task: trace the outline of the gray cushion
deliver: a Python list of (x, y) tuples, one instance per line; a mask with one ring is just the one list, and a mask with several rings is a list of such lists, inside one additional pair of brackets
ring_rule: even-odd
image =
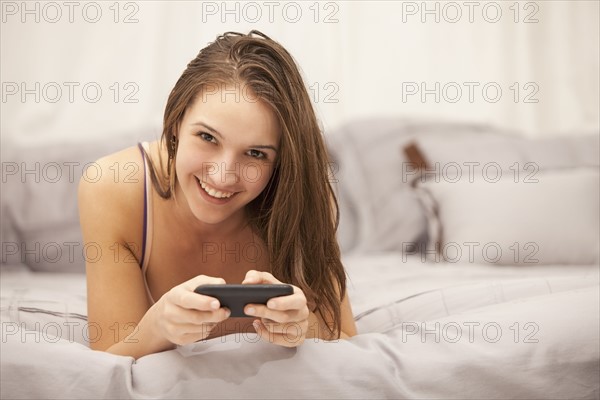
[[(82, 142), (55, 143), (51, 145), (40, 145), (7, 143), (3, 151), (3, 172), (4, 178), (1, 202), (2, 212), (3, 255), (2, 260), (3, 265), (23, 263), (34, 271), (57, 272), (85, 272), (84, 256), (79, 219), (77, 199), (78, 184), (87, 163), (93, 162), (101, 157), (133, 145), (142, 140), (153, 140), (159, 137), (159, 133), (149, 131), (145, 133), (131, 132), (122, 135)], [(87, 177), (91, 180), (95, 179), (90, 172)]]
[(415, 119), (384, 119), (380, 118), (355, 121), (347, 124), (326, 135), (327, 146), (333, 160), (337, 191), (341, 210), (341, 219), (338, 231), (338, 238), (343, 253), (358, 253), (388, 251), (402, 251), (402, 243), (411, 243), (421, 245), (426, 239), (427, 223), (417, 198), (406, 180), (402, 176), (403, 163), (409, 162), (402, 153), (403, 147), (417, 138), (432, 135), (479, 135), (492, 130), (490, 127), (483, 125), (439, 122)]
[[(493, 263), (516, 264), (529, 262), (522, 257), (524, 245), (537, 253), (536, 263), (579, 264), (598, 263), (598, 183), (597, 174), (600, 163), (599, 134), (547, 137), (533, 139), (497, 132), (489, 132), (476, 137), (468, 134), (448, 136), (432, 134), (416, 138), (414, 143), (419, 155), (413, 158), (426, 160), (426, 167), (418, 171), (412, 169), (403, 175), (414, 184), (428, 222), (428, 242), (426, 246), (428, 257), (431, 261), (474, 262), (486, 262), (479, 251), (474, 259), (459, 254), (470, 254), (472, 250), (463, 244), (469, 242), (477, 243), (481, 248), (491, 244), (503, 253), (503, 258), (490, 257)], [(521, 257), (515, 249), (520, 246)]]

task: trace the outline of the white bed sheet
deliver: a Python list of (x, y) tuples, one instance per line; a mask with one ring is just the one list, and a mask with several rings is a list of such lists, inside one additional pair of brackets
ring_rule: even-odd
[(394, 252), (357, 255), (342, 257), (348, 276), (348, 293), (360, 333), (379, 331), (385, 326), (374, 325), (371, 321), (375, 312), (385, 309), (395, 309), (397, 313), (394, 318), (409, 321), (424, 321), (449, 315), (455, 313), (516, 299), (548, 294), (560, 291), (595, 285), (600, 282), (600, 265), (553, 265), (501, 266), (474, 264), (431, 263), (422, 261), (418, 256), (407, 256)]
[(135, 360), (90, 350), (86, 345), (82, 329), (39, 332), (39, 326), (82, 325), (85, 308), (85, 275), (28, 273), (19, 268), (1, 270), (2, 371), (0, 390), (3, 398), (282, 398), (589, 398), (598, 398), (600, 369), (598, 289), (599, 266), (541, 266), (497, 267), (477, 265), (430, 265), (415, 257), (404, 260), (399, 253), (383, 253), (343, 257), (349, 278), (348, 290), (360, 334), (347, 341), (329, 342), (308, 340), (300, 348), (288, 349), (256, 341), (256, 335), (230, 335)]

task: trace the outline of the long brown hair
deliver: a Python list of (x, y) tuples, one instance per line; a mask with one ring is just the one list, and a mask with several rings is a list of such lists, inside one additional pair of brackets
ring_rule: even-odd
[(338, 203), (329, 180), (329, 159), (311, 102), (302, 78), (294, 59), (280, 44), (258, 31), (253, 30), (247, 35), (228, 31), (203, 49), (188, 65), (169, 95), (165, 111), (161, 145), (167, 147), (168, 159), (162, 185), (154, 167), (150, 167), (152, 184), (164, 199), (173, 196), (176, 179), (175, 162), (177, 150), (177, 133), (185, 112), (210, 85), (243, 84), (260, 100), (271, 107), (279, 121), (282, 132), (279, 154), (271, 178), (263, 192), (247, 206), (251, 225), (267, 245), (272, 274), (280, 281), (298, 286), (305, 293), (311, 311), (319, 313), (328, 326), (330, 333), (338, 337), (341, 330), (340, 304), (346, 292), (346, 279), (335, 234), (339, 220)]

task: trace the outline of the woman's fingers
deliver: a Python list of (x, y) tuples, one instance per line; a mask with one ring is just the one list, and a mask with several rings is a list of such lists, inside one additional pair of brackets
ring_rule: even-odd
[[(266, 305), (260, 304), (248, 304), (244, 307), (244, 311), (247, 315), (258, 317), (253, 323), (255, 329), (262, 339), (286, 347), (294, 347), (299, 345), (305, 340), (308, 328), (308, 318), (310, 314), (307, 305), (307, 300), (302, 290), (292, 284), (294, 292), (290, 295), (269, 299)], [(281, 282), (275, 278), (269, 272), (250, 270), (246, 275), (243, 284), (281, 284)]]
[(260, 304), (247, 304), (245, 307), (245, 314), (265, 318), (281, 323), (300, 321), (308, 318), (309, 314), (306, 299), (302, 291), (298, 289), (299, 292), (286, 296), (275, 297), (269, 300), (266, 305)]
[(264, 318), (259, 321), (271, 332), (281, 334), (296, 334), (302, 331), (305, 325), (309, 325), (303, 321), (294, 322), (283, 324)]
[(253, 325), (258, 335), (264, 340), (286, 347), (294, 347), (303, 343), (305, 339), (308, 322), (282, 325), (278, 324), (277, 328), (266, 325), (260, 320), (254, 320)]
[(195, 287), (205, 284), (225, 284), (225, 279), (199, 275), (173, 288), (159, 300), (160, 317), (156, 320), (160, 330), (167, 340), (179, 345), (190, 343), (207, 337), (216, 325), (230, 316), (230, 309), (222, 308), (218, 300), (212, 297), (199, 294), (194, 292)]
[(203, 275), (199, 275), (172, 289), (169, 293), (170, 298), (172, 302), (184, 308), (205, 311), (216, 310), (220, 308), (220, 303), (216, 298), (196, 293), (194, 291), (198, 286), (206, 284), (226, 284), (225, 280), (221, 278), (217, 278)]
[(216, 298), (209, 296), (204, 295), (190, 291), (182, 290), (174, 294), (173, 302), (179, 306), (186, 309), (202, 311), (212, 311), (217, 310), (221, 307), (220, 302)]
[(167, 339), (173, 343), (180, 345), (190, 343), (207, 337), (216, 325), (229, 317), (230, 313), (228, 309), (224, 308), (214, 311), (204, 311), (185, 309), (172, 304), (165, 310), (163, 325), (163, 330), (166, 334)]
[(302, 321), (308, 318), (309, 313), (307, 307), (296, 310), (288, 310), (282, 311), (270, 309), (267, 306), (259, 304), (250, 304), (245, 307), (244, 312), (248, 315), (267, 319), (275, 322), (276, 323), (289, 323)]
[(178, 345), (183, 345), (199, 341), (204, 339), (209, 336), (211, 332), (217, 324), (203, 324), (201, 325), (184, 325), (173, 328), (172, 342)]
[(269, 300), (266, 305), (268, 309), (276, 311), (297, 310), (301, 310), (306, 307), (306, 299), (303, 293), (299, 292), (291, 295), (283, 296), (276, 297)]
[(282, 311), (272, 310), (263, 305), (258, 305), (254, 304), (246, 307), (245, 312), (248, 313), (250, 308), (254, 308), (253, 315), (260, 318), (254, 321), (254, 326), (257, 333), (265, 340), (282, 346), (291, 347), (297, 346), (303, 342), (306, 336), (308, 329), (308, 310), (306, 306), (299, 310), (292, 310)]
[(227, 282), (222, 278), (214, 277), (203, 275), (199, 275), (187, 281), (180, 285), (192, 292), (199, 286), (205, 284), (224, 284)]
[(228, 318), (231, 313), (229, 309), (223, 308), (213, 311), (204, 311), (194, 310), (178, 307), (170, 312), (170, 320), (174, 323), (184, 324), (188, 323), (191, 324), (214, 323), (220, 322)]
[(283, 283), (278, 280), (271, 274), (265, 271), (249, 270), (246, 274), (245, 278), (242, 282), (242, 284), (279, 284)]

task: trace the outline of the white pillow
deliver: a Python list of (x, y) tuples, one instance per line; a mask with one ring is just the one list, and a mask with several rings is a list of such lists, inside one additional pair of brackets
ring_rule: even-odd
[(518, 177), (503, 170), (502, 177), (476, 175), (470, 179), (467, 174), (461, 177), (442, 175), (426, 181), (417, 180), (416, 188), (427, 215), (430, 235), (427, 250), (429, 260), (459, 263), (484, 263), (504, 265), (515, 264), (596, 264), (600, 261), (599, 195), (600, 177), (598, 168), (589, 167), (540, 171), (526, 181), (523, 175)]

